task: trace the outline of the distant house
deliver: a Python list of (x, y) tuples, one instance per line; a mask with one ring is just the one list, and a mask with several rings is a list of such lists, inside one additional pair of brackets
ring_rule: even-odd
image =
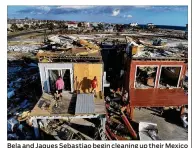
[(90, 28), (90, 23), (89, 22), (85, 22), (84, 25), (86, 28)]
[(113, 32), (114, 31), (114, 27), (110, 26), (105, 26), (105, 27), (104, 31), (107, 32)]
[(131, 28), (132, 27), (134, 27), (138, 26), (138, 23), (130, 23)]
[(73, 27), (73, 29), (78, 28), (78, 24), (75, 22), (69, 22), (67, 23), (68, 29), (69, 30), (71, 30)]
[(147, 26), (147, 28), (152, 29), (156, 26), (152, 23), (148, 23)]

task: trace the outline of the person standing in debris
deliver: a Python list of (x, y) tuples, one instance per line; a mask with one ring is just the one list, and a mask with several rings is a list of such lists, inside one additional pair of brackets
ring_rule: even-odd
[(62, 91), (64, 88), (64, 82), (61, 76), (59, 76), (56, 82), (57, 98), (60, 97), (58, 96), (62, 97)]
[(96, 98), (97, 93), (96, 95), (96, 90), (98, 86), (98, 84), (96, 76), (95, 76), (93, 80), (91, 82), (91, 86), (92, 88), (91, 93), (95, 92), (94, 93)]

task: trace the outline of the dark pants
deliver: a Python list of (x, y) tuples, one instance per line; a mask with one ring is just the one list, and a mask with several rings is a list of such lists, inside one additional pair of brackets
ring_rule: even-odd
[(58, 94), (62, 93), (62, 89), (56, 91), (58, 91)]

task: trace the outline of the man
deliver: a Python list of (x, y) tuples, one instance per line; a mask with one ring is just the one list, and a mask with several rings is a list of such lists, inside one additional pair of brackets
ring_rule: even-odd
[(94, 93), (96, 98), (96, 89), (98, 86), (98, 84), (96, 76), (95, 76), (91, 83), (91, 87), (92, 87), (91, 93), (95, 92)]
[(59, 76), (56, 82), (57, 98), (57, 100), (60, 95), (62, 98), (62, 91), (64, 88), (64, 82), (61, 76)]

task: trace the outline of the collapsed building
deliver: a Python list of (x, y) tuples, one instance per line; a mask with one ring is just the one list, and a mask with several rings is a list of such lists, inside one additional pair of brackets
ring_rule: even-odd
[[(42, 47), (37, 54), (39, 72), (41, 81), (42, 95), (29, 114), (28, 124), (34, 128), (35, 135), (37, 139), (43, 139), (42, 132), (52, 136), (56, 139), (61, 140), (126, 140), (136, 139), (145, 140), (142, 136), (143, 132), (147, 131), (147, 127), (151, 127), (150, 140), (160, 140), (155, 132), (158, 125), (151, 123), (135, 122), (133, 115), (135, 107), (182, 107), (181, 112), (184, 110), (184, 106), (188, 104), (188, 100), (184, 90), (184, 79), (187, 72), (187, 52), (186, 48), (177, 48), (173, 47), (165, 48), (162, 46), (166, 44), (166, 40), (156, 40), (157, 44), (148, 44), (139, 40), (130, 39), (124, 36), (116, 36), (110, 38), (97, 35), (92, 36), (90, 35), (57, 35), (49, 38), (50, 42)], [(59, 75), (65, 83), (65, 87), (63, 91), (63, 97), (57, 101), (56, 98), (55, 83)], [(91, 81), (95, 76), (98, 81), (98, 85), (95, 96), (91, 91)]]
[[(123, 79), (121, 79), (121, 85), (117, 85), (118, 90), (113, 90), (114, 98), (110, 94), (106, 99), (106, 106), (108, 111), (107, 118), (106, 131), (107, 137), (112, 140), (121, 140), (134, 139), (147, 140), (159, 140), (159, 137), (153, 135), (157, 135), (156, 131), (157, 125), (150, 123), (145, 123), (141, 122), (135, 125), (134, 122), (134, 109), (143, 107), (148, 108), (155, 108), (174, 107), (180, 109), (180, 115), (181, 119), (186, 109), (185, 107), (188, 105), (188, 98), (183, 85), (186, 77), (187, 69), (187, 51), (185, 48), (169, 47), (162, 46), (159, 48), (153, 45), (135, 41), (131, 38), (126, 37), (127, 44), (125, 49), (123, 52), (123, 56), (124, 66), (120, 70), (123, 75)], [(149, 133), (151, 128), (153, 132)], [(135, 133), (139, 132), (139, 136)], [(183, 121), (184, 125), (186, 123)], [(144, 133), (146, 130), (146, 134)]]
[(183, 88), (183, 84), (187, 70), (187, 50), (175, 48), (162, 48), (158, 49), (145, 45), (144, 48), (138, 48), (133, 45), (127, 47), (126, 49), (125, 80), (125, 84), (124, 88), (129, 92), (129, 106), (130, 116), (133, 120), (133, 111), (134, 107), (167, 107), (171, 106), (184, 108), (185, 105), (188, 105), (188, 99)]
[[(106, 140), (105, 134), (103, 134), (105, 127), (105, 103), (103, 97), (104, 83), (103, 70), (103, 66), (102, 57), (100, 52), (100, 48), (91, 44), (85, 40), (79, 40), (79, 43), (86, 47), (79, 47), (61, 50), (39, 52), (37, 55), (39, 62), (38, 66), (39, 66), (42, 89), (42, 96), (33, 109), (30, 114), (33, 125), (35, 132), (37, 138), (39, 138), (39, 127), (41, 122), (42, 127), (46, 128), (50, 119), (63, 120), (68, 121), (73, 120), (80, 119), (78, 120), (84, 119), (85, 124), (90, 121), (86, 121), (89, 119), (96, 118), (99, 123), (96, 128), (99, 133), (101, 139)], [(58, 101), (55, 100), (55, 83), (59, 75), (62, 77), (65, 84), (65, 87), (63, 91), (63, 97)], [(98, 86), (96, 90), (96, 96), (91, 91), (91, 82), (95, 76), (98, 82)], [(64, 123), (65, 127), (75, 134), (75, 130), (76, 130)], [(82, 136), (80, 137), (86, 137), (80, 139), (86, 139), (90, 140), (93, 138), (88, 138), (87, 136), (80, 132)]]

